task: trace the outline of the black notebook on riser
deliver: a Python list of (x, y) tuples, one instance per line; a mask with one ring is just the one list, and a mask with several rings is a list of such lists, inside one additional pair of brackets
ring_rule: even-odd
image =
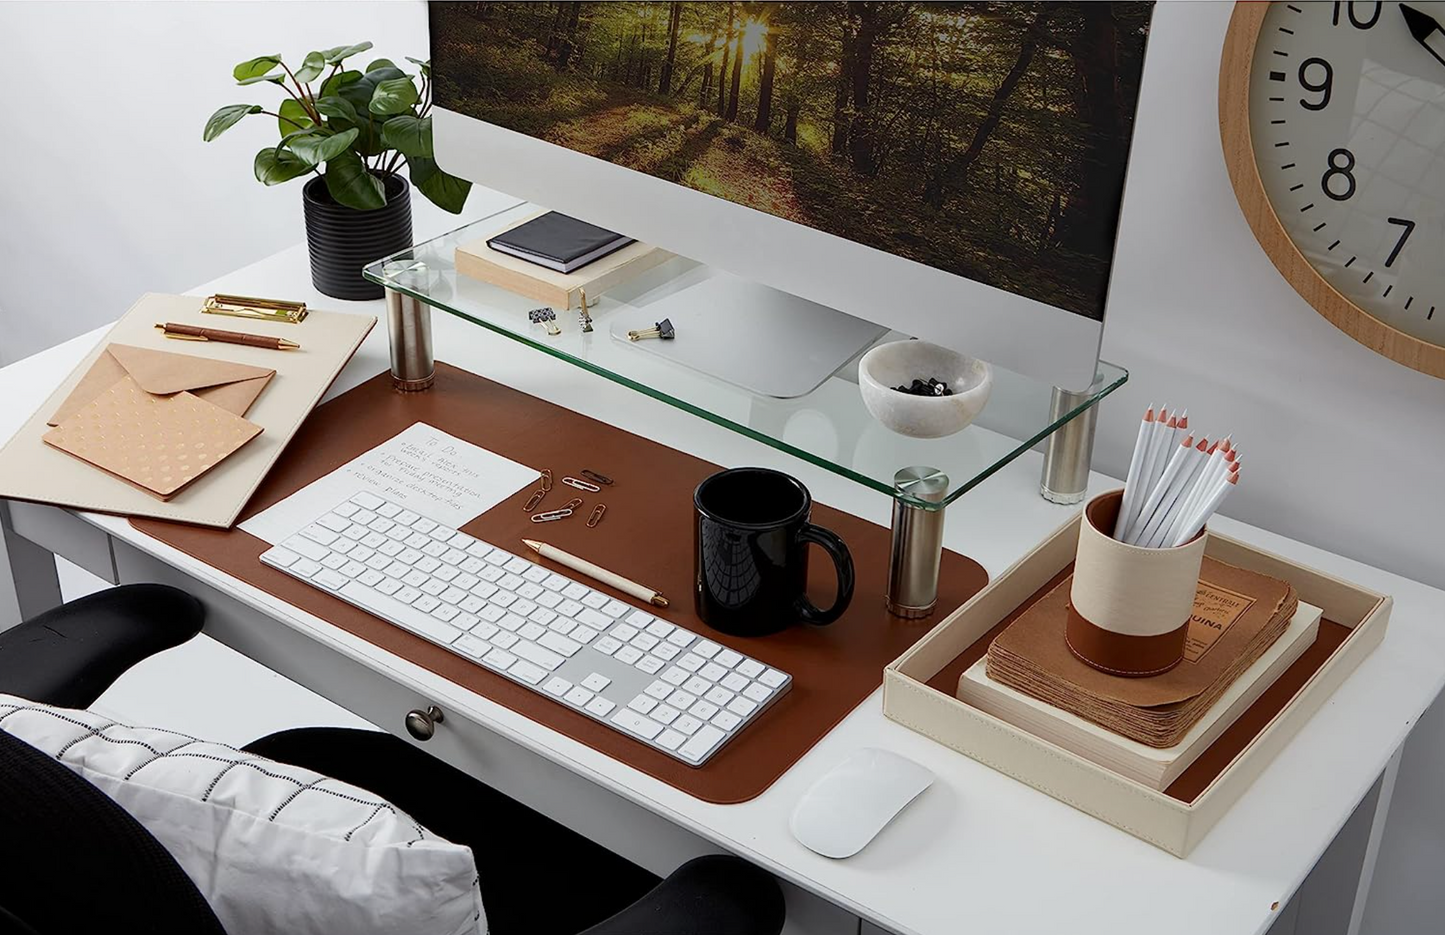
[(562, 273), (569, 273), (634, 242), (633, 239), (556, 212), (549, 212), (486, 241), (490, 248)]

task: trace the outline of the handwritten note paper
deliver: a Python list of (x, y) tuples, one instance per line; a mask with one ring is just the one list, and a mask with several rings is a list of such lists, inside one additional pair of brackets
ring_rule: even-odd
[(274, 545), (357, 493), (364, 490), (399, 504), (445, 526), (459, 527), (537, 480), (540, 472), (419, 422), (239, 525), (243, 530)]

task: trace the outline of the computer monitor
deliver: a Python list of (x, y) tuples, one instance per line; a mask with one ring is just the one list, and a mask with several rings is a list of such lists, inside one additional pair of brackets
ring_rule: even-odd
[[(434, 2), (429, 4), (436, 160), (449, 172), (620, 232), (796, 297), (858, 318), (873, 338), (885, 327), (936, 342), (1058, 386), (1081, 390), (1094, 382), (1151, 3), (1048, 3)], [(817, 318), (789, 331), (794, 315), (771, 312), (749, 324), (761, 340), (814, 340), (832, 327)]]

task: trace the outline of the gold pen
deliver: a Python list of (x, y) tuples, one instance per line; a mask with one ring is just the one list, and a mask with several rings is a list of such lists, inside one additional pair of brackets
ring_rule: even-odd
[(281, 350), (299, 349), (301, 344), (283, 338), (249, 334), (171, 322), (157, 323), (155, 327), (163, 331), (166, 337), (183, 340), (210, 341)]

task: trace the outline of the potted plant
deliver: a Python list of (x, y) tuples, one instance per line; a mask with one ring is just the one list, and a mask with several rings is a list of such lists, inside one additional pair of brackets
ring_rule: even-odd
[(410, 188), (398, 169), (405, 162), (413, 185), (434, 204), (452, 213), (460, 213), (472, 184), (441, 171), (434, 160), (430, 111), (432, 87), (429, 62), (406, 58), (418, 67), (420, 83), (387, 59), (377, 58), (363, 70), (347, 68), (344, 61), (373, 47), (370, 41), (308, 53), (297, 69), (288, 68), (279, 54), (259, 56), (237, 65), (232, 72), (239, 85), (273, 83), (287, 95), (274, 112), (256, 104), (232, 104), (219, 108), (206, 123), (203, 140), (210, 142), (247, 116), (264, 115), (277, 121), (278, 142), (259, 151), (254, 160), (254, 176), (267, 187), (311, 174), (302, 190), (313, 283), (324, 294), (343, 299), (380, 298), (383, 289), (361, 278), (363, 265), (412, 245)]

